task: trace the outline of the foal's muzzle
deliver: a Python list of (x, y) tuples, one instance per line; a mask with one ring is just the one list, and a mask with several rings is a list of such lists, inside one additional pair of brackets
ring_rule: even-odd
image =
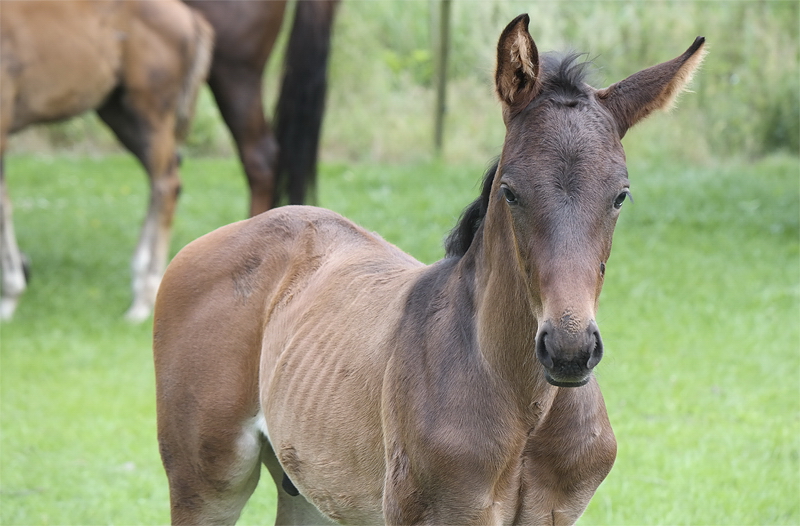
[(601, 360), (603, 352), (603, 345), (599, 330), (595, 322), (591, 320), (585, 330), (569, 330), (557, 326), (548, 320), (540, 325), (536, 339), (536, 354), (539, 360), (544, 367), (546, 380), (553, 385), (561, 387), (576, 387), (584, 385), (590, 380), (592, 370)]

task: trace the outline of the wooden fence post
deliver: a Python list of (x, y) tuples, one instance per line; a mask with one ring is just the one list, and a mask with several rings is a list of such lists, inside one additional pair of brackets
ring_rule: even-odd
[(435, 81), (436, 93), (434, 135), (434, 145), (436, 154), (440, 156), (443, 148), (444, 121), (446, 109), (447, 64), (448, 60), (450, 21), (451, 0), (439, 0), (438, 24), (431, 24), (436, 29), (434, 58), (435, 62)]

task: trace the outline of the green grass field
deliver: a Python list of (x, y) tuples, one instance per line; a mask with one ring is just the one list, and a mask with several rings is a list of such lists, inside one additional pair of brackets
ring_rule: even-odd
[[(737, 525), (800, 524), (800, 258), (798, 158), (773, 156), (755, 164), (685, 167), (658, 158), (646, 162), (631, 155), (630, 170), (635, 203), (626, 205), (619, 223), (598, 318), (608, 352), (597, 372), (619, 442), (618, 461), (579, 524), (678, 524)], [(33, 261), (33, 279), (13, 321), (0, 327), (0, 524), (161, 524), (169, 521), (167, 487), (156, 446), (150, 323), (132, 327), (121, 319), (129, 300), (129, 262), (147, 198), (144, 177), (132, 158), (124, 155), (89, 158), (16, 156), (7, 157), (5, 169), (14, 201), (18, 240)], [(321, 205), (338, 210), (428, 263), (441, 257), (441, 241), (463, 207), (476, 195), (483, 167), (422, 163), (409, 165), (324, 164), (319, 191)], [(206, 231), (244, 217), (246, 186), (234, 160), (187, 159), (183, 169), (184, 190), (175, 223), (174, 251)], [(273, 519), (273, 490), (266, 478), (246, 509), (241, 524), (270, 524)]]

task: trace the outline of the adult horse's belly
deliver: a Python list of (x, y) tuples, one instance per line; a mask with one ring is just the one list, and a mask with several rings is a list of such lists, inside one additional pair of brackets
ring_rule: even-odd
[(323, 265), (300, 291), (292, 292), (292, 299), (278, 313), (271, 316), (266, 327), (261, 366), (261, 402), (272, 446), (285, 471), (302, 494), (332, 519), (347, 523), (383, 523), (382, 504), (385, 468), (381, 407), (381, 393), (386, 365), (407, 290), (415, 272), (408, 262), (390, 259), (351, 266)]
[(3, 89), (13, 89), (16, 95), (14, 114), (9, 131), (14, 132), (32, 123), (56, 120), (74, 116), (99, 106), (118, 82), (122, 60), (122, 45), (126, 37), (120, 29), (125, 26), (120, 19), (121, 15), (113, 2), (99, 3), (48, 3), (46, 8), (37, 3), (15, 2), (4, 5), (2, 29), (4, 33), (2, 54), (5, 59)]

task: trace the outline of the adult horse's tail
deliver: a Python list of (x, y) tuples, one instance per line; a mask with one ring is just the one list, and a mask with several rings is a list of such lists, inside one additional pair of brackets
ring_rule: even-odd
[(292, 204), (303, 204), (307, 191), (314, 196), (316, 180), (318, 149), (327, 85), (327, 68), (334, 17), (338, 0), (302, 0), (297, 2), (294, 21), (285, 57), (282, 85), (274, 119), (275, 132), (279, 147), (274, 204), (283, 204), (287, 201)]
[(194, 39), (189, 48), (189, 53), (193, 56), (188, 70), (184, 78), (177, 103), (176, 120), (176, 136), (178, 140), (183, 140), (189, 132), (194, 113), (197, 98), (200, 88), (206, 81), (211, 63), (214, 43), (214, 31), (212, 27), (203, 16), (191, 9), (194, 28)]

